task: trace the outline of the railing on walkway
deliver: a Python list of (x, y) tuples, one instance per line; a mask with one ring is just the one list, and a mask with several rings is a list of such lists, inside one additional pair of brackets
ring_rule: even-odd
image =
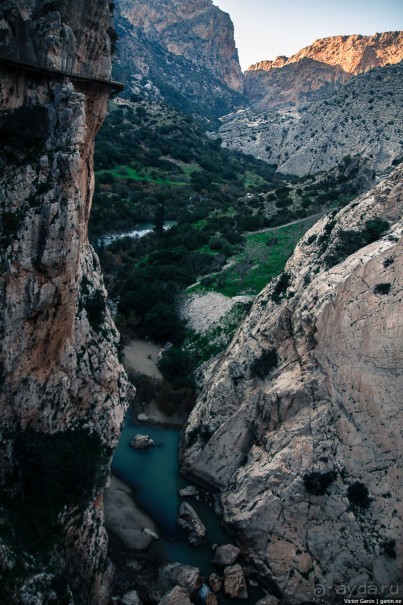
[(120, 73), (120, 81), (113, 80), (111, 75), (110, 79), (106, 79), (98, 76), (96, 66), (83, 64), (79, 65), (79, 71), (73, 69), (73, 61), (67, 61), (62, 69), (36, 63), (31, 63), (23, 60), (6, 57), (0, 54), (0, 64), (10, 68), (24, 70), (41, 74), (45, 74), (52, 77), (66, 78), (74, 81), (86, 83), (93, 83), (106, 86), (113, 92), (118, 92), (123, 90), (125, 85), (125, 74)]

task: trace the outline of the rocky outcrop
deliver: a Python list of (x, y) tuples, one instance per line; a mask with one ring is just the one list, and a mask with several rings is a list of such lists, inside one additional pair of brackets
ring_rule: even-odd
[(401, 136), (402, 122), (400, 107), (403, 101), (403, 63), (397, 65), (374, 70), (356, 77), (335, 94), (327, 99), (313, 102), (304, 108), (258, 113), (252, 110), (239, 111), (226, 117), (219, 131), (224, 146), (243, 151), (277, 166), (280, 172), (301, 176), (332, 169), (348, 155), (368, 158), (368, 164), (377, 172), (382, 172), (403, 156), (403, 144)]
[[(87, 226), (93, 190), (93, 142), (106, 110), (109, 88), (101, 84), (93, 85), (21, 67), (10, 68), (0, 60), (0, 142), (1, 261), (0, 294), (1, 335), (0, 354), (1, 382), (0, 407), (1, 432), (0, 461), (1, 548), (10, 553), (9, 568), (3, 577), (2, 596), (11, 604), (42, 602), (74, 602), (76, 593), (87, 603), (108, 603), (111, 572), (106, 561), (107, 539), (103, 523), (102, 492), (107, 481), (110, 457), (123, 420), (126, 377), (117, 355), (118, 336), (106, 306), (106, 297), (97, 256), (87, 242)], [(100, 78), (110, 78), (110, 9), (108, 0), (90, 0), (84, 4), (9, 0), (0, 7), (0, 58), (9, 57), (42, 66), (81, 72), (82, 65)]]
[(182, 587), (176, 586), (170, 591), (160, 600), (159, 605), (192, 605), (190, 600), (188, 591)]
[(402, 580), (403, 547), (402, 520), (402, 438), (399, 428), (402, 384), (402, 251), (403, 167), (399, 167), (373, 190), (354, 201), (350, 205), (321, 219), (301, 240), (282, 275), (259, 294), (249, 314), (200, 396), (196, 407), (190, 415), (183, 442), (182, 467), (185, 473), (220, 489), (225, 522), (237, 534), (262, 577), (273, 582), (271, 591), (287, 603), (318, 602), (334, 605), (349, 590), (367, 585), (392, 597)]
[(221, 545), (216, 548), (212, 562), (213, 564), (221, 566), (225, 566), (232, 565), (236, 560), (240, 552), (239, 548), (231, 544)]
[(214, 593), (217, 593), (221, 589), (223, 581), (221, 577), (214, 573), (211, 573), (209, 577), (208, 582), (209, 586)]
[(179, 508), (178, 523), (188, 535), (189, 543), (193, 546), (199, 546), (206, 542), (206, 529), (193, 507), (186, 502), (183, 502)]
[(130, 71), (131, 79), (127, 87), (151, 98), (160, 98), (177, 107), (211, 117), (217, 117), (229, 111), (238, 103), (243, 90), (243, 79), (234, 40), (233, 25), (228, 15), (212, 4), (212, 0), (196, 0), (189, 2), (182, 0), (147, 1), (141, 0), (117, 0), (117, 29), (120, 37), (118, 43), (120, 65)]
[(366, 36), (356, 35), (331, 37), (318, 40), (289, 58), (280, 56), (274, 61), (261, 61), (251, 66), (245, 73), (245, 95), (251, 104), (258, 109), (263, 110), (289, 104), (300, 105), (310, 101), (328, 97), (341, 87), (352, 77), (375, 68), (398, 63), (403, 60), (403, 32), (395, 31)]
[(191, 597), (195, 595), (196, 591), (202, 586), (202, 582), (199, 568), (188, 565), (184, 565), (177, 563), (166, 566), (164, 573), (167, 577), (171, 586), (172, 587), (179, 586), (186, 589)]
[(225, 567), (224, 572), (224, 588), (225, 594), (232, 598), (239, 599), (248, 599), (248, 594), (244, 574), (242, 568), (239, 564), (236, 564), (231, 566)]

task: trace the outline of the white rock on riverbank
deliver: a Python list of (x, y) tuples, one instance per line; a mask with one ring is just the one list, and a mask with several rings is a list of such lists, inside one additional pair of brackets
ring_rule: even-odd
[(203, 294), (197, 293), (187, 295), (182, 304), (180, 312), (182, 318), (188, 322), (188, 327), (198, 333), (204, 332), (226, 315), (232, 308), (236, 304), (240, 302), (247, 302), (251, 300), (251, 297), (245, 296), (239, 296), (232, 298), (228, 297), (216, 292), (208, 292)]
[(132, 495), (132, 489), (112, 474), (110, 487), (105, 491), (104, 498), (105, 524), (108, 530), (123, 542), (128, 549), (138, 551), (145, 550), (149, 546), (153, 539), (158, 538), (158, 528), (151, 518), (140, 509), (135, 502)]

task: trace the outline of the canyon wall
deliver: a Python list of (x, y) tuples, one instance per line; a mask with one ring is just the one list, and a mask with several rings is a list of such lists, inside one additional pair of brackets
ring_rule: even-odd
[(262, 291), (220, 362), (215, 366), (188, 421), (183, 440), (182, 469), (187, 474), (220, 490), (224, 521), (236, 535), (271, 590), (285, 604), (298, 604), (305, 601), (333, 605), (362, 587), (393, 598), (403, 581), (402, 436), (400, 431), (403, 353), (402, 348), (403, 170), (401, 166), (374, 189), (343, 208), (322, 218), (301, 240), (282, 275)]
[(119, 34), (118, 47), (121, 66), (129, 72), (128, 89), (151, 98), (163, 99), (175, 107), (210, 117), (217, 117), (232, 110), (240, 102), (243, 89), (243, 78), (234, 39), (234, 29), (230, 17), (213, 4), (211, 0), (167, 0), (146, 2), (142, 0), (117, 0), (117, 30)]
[(107, 539), (103, 524), (102, 492), (108, 479), (111, 451), (118, 438), (123, 417), (127, 380), (118, 358), (119, 338), (108, 311), (98, 258), (88, 243), (87, 228), (94, 185), (93, 164), (93, 141), (106, 112), (110, 89), (100, 82), (86, 82), (3, 62), (4, 58), (18, 59), (30, 64), (110, 78), (111, 18), (109, 0), (93, 0), (83, 3), (9, 0), (0, 7), (0, 132), (1, 265), (0, 292), (1, 341), (0, 348), (1, 391), (0, 398), (1, 440), (0, 463), (1, 496), (0, 593), (5, 603), (44, 603), (108, 604), (111, 573), (106, 557)]
[[(341, 162), (348, 155), (368, 159), (368, 164), (378, 173), (387, 169), (403, 156), (401, 105), (403, 101), (403, 62), (396, 65), (375, 69), (355, 77), (326, 99), (317, 99), (302, 107), (277, 109), (259, 112), (253, 109), (241, 110), (223, 118), (219, 133), (224, 145), (253, 155), (258, 158), (277, 165), (280, 172), (301, 176), (331, 169)], [(282, 69), (293, 69), (293, 64)]]

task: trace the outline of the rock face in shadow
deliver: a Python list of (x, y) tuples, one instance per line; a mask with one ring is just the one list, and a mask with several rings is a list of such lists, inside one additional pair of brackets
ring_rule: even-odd
[[(4, 587), (7, 603), (45, 602), (52, 597), (54, 603), (74, 602), (76, 594), (87, 603), (108, 604), (111, 573), (106, 559), (107, 539), (103, 523), (102, 493), (108, 478), (110, 456), (121, 429), (127, 381), (117, 353), (119, 337), (108, 311), (98, 258), (88, 243), (87, 228), (94, 183), (93, 166), (93, 143), (106, 111), (109, 88), (82, 83), (16, 67), (10, 68), (0, 62), (0, 222), (0, 245), (1, 255), (0, 302), (1, 333), (0, 356), (1, 381), (0, 410), (1, 429), (0, 464), (1, 551), (9, 553)], [(10, 0), (1, 6), (0, 56), (27, 61), (34, 64), (80, 72), (82, 66), (103, 79), (110, 76), (110, 8), (108, 0), (91, 0), (79, 3)]]
[(216, 118), (230, 111), (239, 103), (243, 88), (243, 78), (235, 45), (233, 24), (228, 14), (222, 11), (209, 0), (194, 0), (190, 2), (183, 0), (146, 1), (142, 0), (117, 0), (117, 28), (120, 37), (118, 43), (120, 64), (132, 74), (127, 88), (154, 98), (162, 98), (174, 106), (187, 111), (192, 110), (207, 117)]
[(390, 597), (400, 581), (403, 558), (402, 511), (402, 437), (400, 429), (402, 378), (402, 252), (403, 167), (398, 168), (374, 189), (343, 208), (321, 219), (303, 238), (287, 264), (285, 273), (262, 291), (229, 348), (205, 386), (187, 424), (183, 441), (182, 467), (185, 473), (220, 489), (225, 521), (238, 536), (264, 579), (273, 581), (288, 604), (315, 600), (316, 586), (322, 587), (324, 604), (334, 604), (343, 586), (388, 585)]

